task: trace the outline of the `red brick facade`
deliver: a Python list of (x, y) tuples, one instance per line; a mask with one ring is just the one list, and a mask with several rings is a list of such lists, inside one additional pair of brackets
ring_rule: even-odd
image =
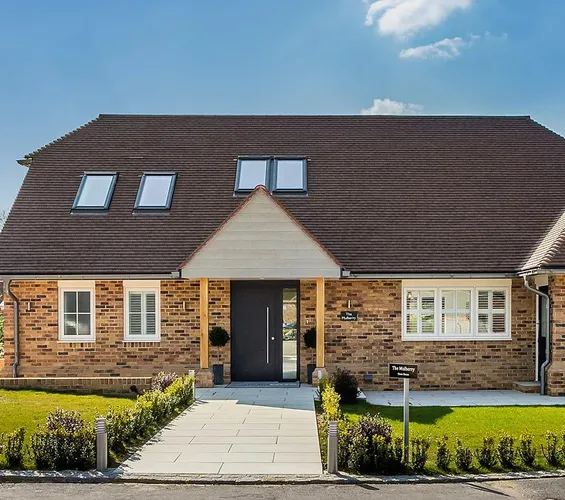
[(552, 300), (551, 309), (551, 325), (552, 329), (551, 340), (551, 362), (548, 368), (548, 379), (547, 392), (551, 395), (561, 395), (565, 396), (565, 276), (561, 275), (555, 275), (550, 278), (549, 283), (549, 294)]
[[(409, 342), (401, 340), (401, 317), (402, 283), (398, 280), (326, 280), (326, 367), (330, 373), (338, 367), (348, 368), (356, 374), (364, 387), (377, 390), (398, 388), (399, 384), (388, 379), (387, 364), (392, 361), (415, 362), (420, 365), (420, 376), (414, 387), (431, 389), (470, 389), (509, 388), (517, 380), (534, 380), (536, 326), (535, 321), (535, 297), (526, 290), (520, 280), (514, 280), (512, 290), (512, 341), (459, 341)], [(199, 368), (200, 356), (199, 282), (195, 280), (161, 281), (161, 342), (124, 342), (123, 307), (123, 287), (121, 281), (96, 281), (96, 341), (81, 343), (58, 342), (58, 285), (56, 281), (12, 282), (12, 289), (20, 301), (20, 336), (21, 342), (20, 375), (24, 377), (81, 377), (104, 376), (138, 377), (149, 376), (163, 370), (182, 372)], [(565, 341), (565, 285), (565, 277), (553, 282), (554, 295), (554, 349), (557, 353), (550, 371), (550, 386), (552, 391), (563, 391), (563, 376), (565, 366)], [(209, 327), (218, 325), (230, 330), (230, 281), (209, 280)], [(316, 324), (316, 280), (302, 280), (300, 288), (300, 327), (302, 332)], [(13, 305), (8, 301), (6, 305), (6, 364), (0, 375), (11, 377), (13, 358)], [(306, 364), (314, 361), (315, 353), (304, 347), (301, 337), (300, 362), (301, 381), (306, 380)], [(346, 308), (349, 300), (352, 310), (360, 311), (357, 322), (339, 321), (339, 313)], [(219, 352), (228, 382), (230, 373), (230, 343)], [(210, 347), (210, 366), (218, 361), (218, 351)], [(364, 374), (373, 374), (373, 383), (363, 383)]]

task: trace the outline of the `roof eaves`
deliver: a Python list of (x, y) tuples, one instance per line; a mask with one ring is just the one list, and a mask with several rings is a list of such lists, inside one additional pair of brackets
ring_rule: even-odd
[(554, 256), (559, 250), (565, 241), (565, 210), (552, 226), (539, 243), (534, 249), (530, 256), (520, 270), (523, 271), (536, 268), (549, 266)]

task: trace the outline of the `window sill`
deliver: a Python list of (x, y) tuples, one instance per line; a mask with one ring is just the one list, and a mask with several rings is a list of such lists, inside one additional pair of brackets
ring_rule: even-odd
[(139, 338), (128, 337), (123, 340), (124, 343), (159, 343), (161, 338), (157, 337), (153, 337), (149, 338), (145, 337)]
[(97, 339), (92, 338), (72, 339), (63, 339), (59, 338), (57, 343), (95, 343)]
[(403, 334), (400, 340), (409, 342), (413, 341), (424, 342), (426, 341), (431, 342), (447, 341), (452, 342), (485, 341), (511, 341), (513, 337), (506, 335), (502, 336), (498, 335), (488, 336), (469, 336), (465, 337), (461, 336), (418, 336), (416, 335), (412, 336), (408, 336)]

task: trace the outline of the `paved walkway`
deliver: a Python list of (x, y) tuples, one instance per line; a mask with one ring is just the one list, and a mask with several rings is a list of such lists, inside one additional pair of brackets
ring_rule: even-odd
[(311, 387), (293, 388), (289, 389), (277, 388), (258, 389), (221, 387), (212, 389), (197, 389), (197, 401), (144, 446), (141, 450), (125, 462), (121, 467), (124, 472), (160, 474), (182, 473), (193, 474), (271, 474), (279, 475), (322, 474), (322, 469), (313, 399), (314, 391)]
[[(479, 390), (475, 391), (410, 391), (410, 406), (417, 406), (515, 406), (542, 406), (565, 405), (565, 397), (557, 397), (541, 396), (537, 394), (530, 394), (512, 390)], [(403, 391), (365, 391), (367, 402), (377, 405), (390, 406), (403, 406)]]

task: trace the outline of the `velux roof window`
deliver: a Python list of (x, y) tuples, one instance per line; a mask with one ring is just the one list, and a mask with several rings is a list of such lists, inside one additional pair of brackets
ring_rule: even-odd
[(88, 173), (87, 171), (83, 176), (72, 208), (82, 210), (108, 210), (112, 197), (117, 179), (117, 173), (99, 172)]
[(261, 184), (274, 194), (307, 194), (307, 160), (303, 157), (243, 157), (238, 159), (235, 190), (236, 193), (248, 193)]
[(146, 210), (166, 210), (170, 209), (176, 180), (176, 173), (168, 172), (145, 172), (141, 180), (135, 205), (135, 209)]

